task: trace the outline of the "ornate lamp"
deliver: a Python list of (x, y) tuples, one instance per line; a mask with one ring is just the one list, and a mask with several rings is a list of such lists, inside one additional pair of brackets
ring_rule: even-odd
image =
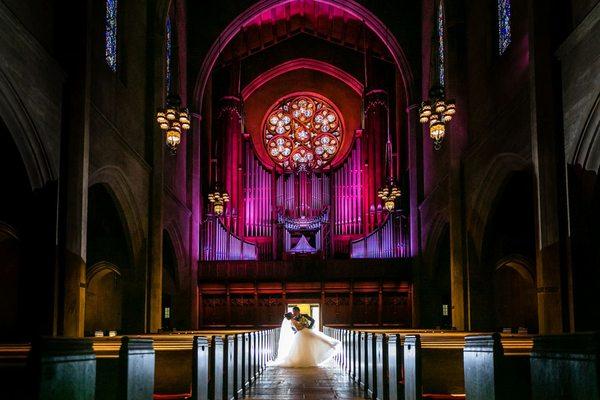
[(181, 102), (179, 96), (175, 95), (168, 95), (166, 107), (157, 111), (156, 120), (160, 128), (165, 134), (165, 141), (172, 154), (175, 154), (181, 141), (181, 135), (190, 129), (191, 124), (190, 122), (188, 108), (180, 108)]
[(391, 142), (390, 133), (389, 111), (388, 109), (387, 122), (387, 131), (386, 154), (386, 163), (387, 171), (386, 182), (377, 192), (378, 196), (383, 202), (384, 207), (388, 212), (392, 212), (395, 208), (395, 200), (401, 196), (401, 192), (393, 176), (392, 146)]
[(216, 159), (212, 159), (215, 164), (215, 182), (211, 190), (208, 195), (208, 201), (211, 203), (214, 215), (219, 216), (223, 215), (225, 204), (230, 201), (230, 197), (226, 190), (222, 189), (220, 183), (218, 182), (217, 161)]
[(390, 212), (394, 210), (395, 206), (395, 200), (402, 194), (396, 183), (393, 177), (388, 177), (386, 184), (378, 190), (378, 196), (383, 202), (385, 209)]
[(450, 122), (456, 112), (456, 106), (454, 100), (449, 100), (445, 99), (445, 95), (444, 88), (440, 86), (434, 86), (429, 93), (429, 100), (423, 102), (419, 110), (419, 119), (422, 124), (429, 124), (431, 138), (434, 142), (434, 146), (436, 150), (440, 149), (443, 140), (445, 136), (446, 124)]

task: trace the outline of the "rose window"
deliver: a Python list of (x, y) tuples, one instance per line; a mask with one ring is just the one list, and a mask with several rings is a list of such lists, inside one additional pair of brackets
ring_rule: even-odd
[(341, 143), (343, 131), (339, 116), (332, 106), (325, 101), (315, 97), (303, 95), (285, 100), (270, 112), (264, 127), (264, 143), (270, 158), (286, 170), (319, 169), (331, 162), (339, 150)]

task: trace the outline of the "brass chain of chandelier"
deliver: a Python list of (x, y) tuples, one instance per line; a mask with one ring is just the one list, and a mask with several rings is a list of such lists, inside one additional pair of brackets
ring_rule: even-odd
[(429, 93), (429, 100), (423, 101), (419, 109), (419, 121), (423, 124), (429, 124), (430, 136), (434, 143), (434, 149), (439, 150), (445, 136), (446, 124), (450, 122), (456, 112), (456, 106), (454, 100), (449, 100), (445, 99), (444, 87), (438, 86), (432, 88)]
[(191, 126), (188, 108), (180, 108), (181, 102), (177, 95), (167, 97), (167, 105), (163, 108), (158, 110), (156, 116), (156, 120), (160, 128), (165, 135), (165, 142), (172, 154), (175, 154), (180, 143), (182, 135), (189, 130)]

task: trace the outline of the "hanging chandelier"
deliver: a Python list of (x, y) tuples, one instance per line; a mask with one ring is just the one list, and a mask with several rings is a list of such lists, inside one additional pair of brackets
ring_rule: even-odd
[(429, 93), (429, 100), (422, 102), (419, 112), (419, 119), (422, 124), (429, 124), (430, 136), (434, 143), (434, 149), (439, 150), (445, 136), (446, 124), (450, 122), (456, 112), (456, 106), (454, 100), (446, 100), (445, 95), (444, 88), (440, 86), (436, 86), (431, 89)]
[(384, 207), (387, 211), (392, 212), (395, 208), (395, 202), (397, 198), (401, 196), (401, 192), (395, 181), (392, 177), (388, 177), (386, 184), (378, 190), (378, 197), (383, 201)]
[(387, 172), (386, 176), (385, 183), (382, 187), (378, 189), (377, 195), (382, 200), (384, 207), (388, 212), (392, 212), (395, 208), (396, 204), (396, 199), (400, 197), (401, 191), (393, 175), (392, 146), (390, 132), (390, 124), (389, 109), (387, 112), (387, 134), (386, 151), (385, 155), (386, 157), (386, 168)]
[(156, 120), (165, 135), (165, 141), (172, 154), (175, 154), (180, 143), (182, 134), (189, 130), (191, 125), (190, 122), (188, 108), (180, 108), (181, 102), (179, 96), (175, 95), (170, 95), (167, 99), (167, 106), (157, 111)]
[[(210, 204), (212, 208), (213, 214), (218, 217), (221, 216), (224, 212), (225, 203), (230, 202), (230, 196), (226, 190), (222, 188), (218, 180), (218, 159), (214, 159), (211, 161), (215, 164), (213, 169), (214, 171), (214, 184), (207, 197)], [(215, 153), (217, 153), (218, 145), (218, 141), (215, 147)]]
[(214, 215), (219, 216), (223, 214), (224, 210), (225, 203), (230, 202), (230, 197), (228, 193), (220, 187), (219, 183), (217, 181), (210, 192), (209, 191), (208, 198), (209, 202), (211, 203)]

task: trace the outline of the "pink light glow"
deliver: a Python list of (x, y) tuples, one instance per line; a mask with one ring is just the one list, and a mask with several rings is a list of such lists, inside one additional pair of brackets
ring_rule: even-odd
[(355, 91), (358, 95), (362, 96), (363, 92), (363, 84), (351, 75), (335, 66), (325, 62), (317, 60), (304, 58), (300, 58), (283, 63), (269, 70), (262, 73), (251, 82), (242, 90), (241, 95), (244, 100), (251, 96), (256, 90), (275, 78), (288, 72), (300, 69), (306, 69), (318, 71), (329, 75), (337, 79), (346, 84)]

